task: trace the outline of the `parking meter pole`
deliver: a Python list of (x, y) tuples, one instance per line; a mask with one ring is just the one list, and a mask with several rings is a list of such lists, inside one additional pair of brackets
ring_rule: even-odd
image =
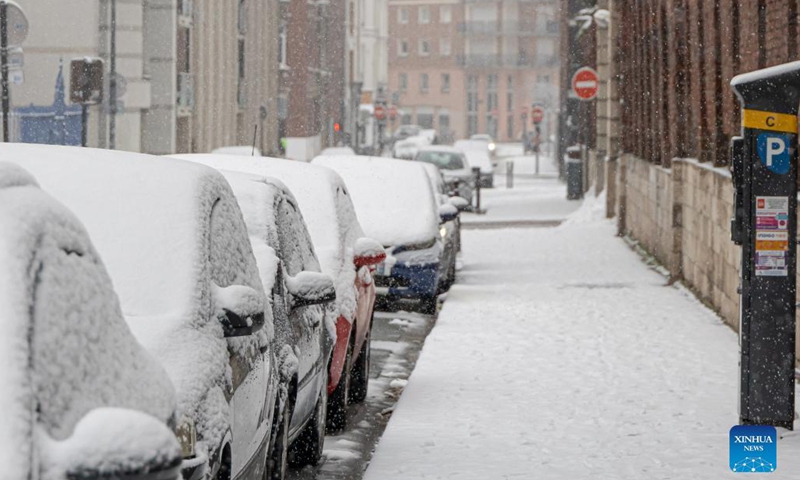
[(481, 176), (480, 167), (473, 167), (472, 170), (474, 178), (475, 191), (476, 195), (476, 212), (480, 214), (481, 208), (481, 187), (480, 182)]
[(509, 160), (507, 161), (506, 162), (506, 181), (507, 179), (506, 185), (508, 189), (512, 189), (513, 187), (514, 162)]
[(81, 146), (86, 148), (87, 144), (88, 117), (88, 105), (85, 103), (81, 103)]
[(741, 241), (740, 352), (740, 423), (771, 425), (792, 429), (794, 418), (794, 387), (796, 300), (797, 174), (798, 106), (800, 102), (800, 61), (739, 76), (731, 83), (742, 105), (742, 140), (733, 140), (735, 190), (741, 210), (734, 217), (734, 240)]

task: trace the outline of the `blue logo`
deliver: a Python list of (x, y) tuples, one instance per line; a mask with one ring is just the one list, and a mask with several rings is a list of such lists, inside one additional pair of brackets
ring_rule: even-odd
[(773, 426), (753, 425), (741, 425), (732, 427), (730, 431), (730, 457), (729, 461), (731, 470), (737, 473), (765, 473), (774, 472), (777, 468), (777, 437), (776, 430)]
[(794, 149), (794, 135), (771, 133), (762, 133), (757, 138), (757, 152), (760, 158), (762, 164), (774, 173), (782, 175), (789, 173), (791, 165), (791, 153)]

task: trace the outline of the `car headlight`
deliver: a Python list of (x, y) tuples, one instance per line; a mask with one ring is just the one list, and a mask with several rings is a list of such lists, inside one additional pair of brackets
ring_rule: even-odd
[(192, 418), (184, 416), (174, 432), (180, 444), (183, 458), (191, 458), (195, 456), (196, 434), (195, 424)]
[(494, 151), (496, 149), (496, 145), (494, 143), (490, 143), (488, 146), (488, 147), (490, 151)]
[(445, 238), (447, 234), (447, 230), (445, 227), (441, 227), (439, 232), (441, 237), (444, 238)]

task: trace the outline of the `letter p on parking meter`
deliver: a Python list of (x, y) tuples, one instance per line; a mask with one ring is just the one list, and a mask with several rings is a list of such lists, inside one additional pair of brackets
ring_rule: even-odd
[(736, 197), (734, 218), (732, 222), (732, 237), (741, 247), (740, 350), (740, 423), (770, 425), (792, 429), (794, 418), (794, 392), (796, 305), (797, 174), (798, 110), (800, 103), (800, 61), (737, 76), (731, 83), (742, 105), (742, 133), (732, 141), (733, 175)]

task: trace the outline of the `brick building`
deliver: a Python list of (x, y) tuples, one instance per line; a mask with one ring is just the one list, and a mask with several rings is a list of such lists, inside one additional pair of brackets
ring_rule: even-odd
[(279, 37), (279, 65), (280, 71), (279, 104), (279, 124), (280, 136), (286, 139), (286, 158), (301, 160), (309, 160), (319, 153), (322, 148), (335, 145), (340, 139), (334, 125), (345, 122), (346, 55), (345, 51), (346, 41), (347, 10), (345, 0), (331, 0), (323, 2), (310, 2), (306, 0), (279, 1), (280, 32)]
[[(599, 0), (598, 11), (589, 12), (596, 20), (590, 32), (596, 45), (588, 54), (595, 55), (601, 79), (600, 94), (595, 104), (597, 125), (589, 142), (588, 162), (589, 178), (597, 191), (606, 191), (608, 216), (617, 216), (620, 235), (628, 236), (656, 258), (669, 272), (721, 315), (734, 328), (738, 328), (739, 249), (730, 239), (730, 222), (733, 210), (733, 187), (728, 167), (730, 138), (740, 132), (740, 107), (729, 84), (736, 74), (797, 60), (800, 49), (798, 34), (799, 0)], [(562, 54), (569, 54), (569, 45), (562, 45)]]
[(391, 42), (389, 48), (389, 90), (400, 109), (400, 117), (393, 126), (413, 123), (461, 138), (477, 133), (488, 133), (501, 141), (518, 140), (524, 129), (520, 116), (524, 107), (528, 107), (534, 102), (544, 103), (555, 112), (558, 99), (558, 6), (556, 0), (389, 0), (389, 29)]

